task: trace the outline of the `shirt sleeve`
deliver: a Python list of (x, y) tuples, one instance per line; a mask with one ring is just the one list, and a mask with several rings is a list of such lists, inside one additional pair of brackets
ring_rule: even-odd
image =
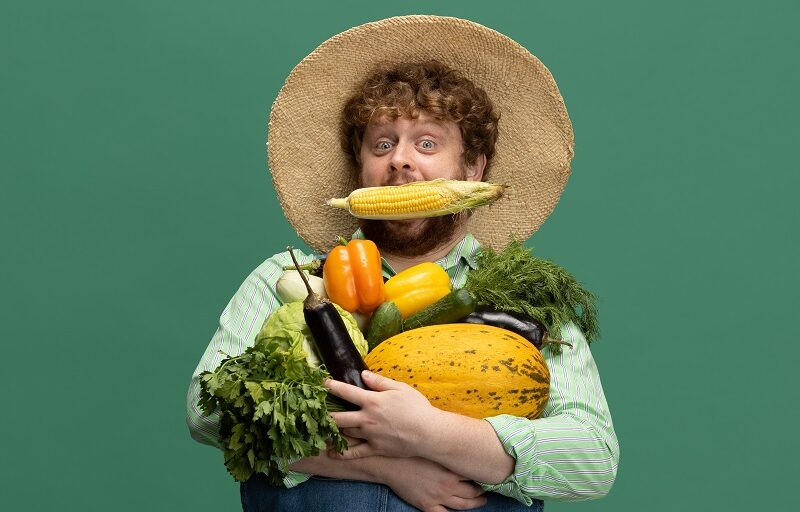
[[(214, 412), (206, 416), (198, 405), (200, 394), (200, 375), (205, 371), (213, 371), (226, 356), (238, 356), (254, 344), (255, 338), (266, 318), (281, 305), (274, 288), (283, 271), (283, 266), (291, 264), (291, 260), (287, 253), (280, 253), (265, 261), (249, 275), (222, 312), (219, 325), (192, 376), (186, 400), (186, 420), (191, 436), (199, 442), (223, 449), (219, 440), (219, 412)], [(288, 487), (294, 486), (308, 479), (308, 475), (289, 471), (283, 482)], [(295, 251), (300, 265), (308, 262), (313, 258)]]
[(615, 479), (619, 460), (619, 447), (595, 362), (584, 336), (574, 324), (568, 324), (562, 330), (562, 338), (572, 344), (572, 348), (564, 346), (559, 355), (545, 348), (544, 356), (551, 374), (550, 391), (548, 402), (540, 418), (533, 420), (506, 415), (486, 418), (495, 430), (505, 449), (516, 461), (514, 471), (504, 482), (497, 484), (480, 484), (485, 490), (497, 492), (529, 505), (533, 498), (555, 500), (577, 500), (599, 498), (608, 493)]

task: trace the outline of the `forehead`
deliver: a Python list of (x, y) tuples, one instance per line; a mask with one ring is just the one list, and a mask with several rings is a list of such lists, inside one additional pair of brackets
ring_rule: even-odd
[(384, 129), (398, 129), (421, 130), (433, 131), (445, 135), (460, 135), (460, 131), (458, 126), (454, 121), (448, 120), (438, 120), (428, 113), (422, 112), (415, 117), (402, 116), (394, 118), (384, 114), (371, 119), (366, 128), (367, 132), (381, 131)]

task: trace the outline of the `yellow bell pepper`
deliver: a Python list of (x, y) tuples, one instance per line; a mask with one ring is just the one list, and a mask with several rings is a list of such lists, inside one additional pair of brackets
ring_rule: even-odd
[(432, 304), (451, 292), (449, 275), (440, 266), (430, 262), (425, 262), (406, 269), (389, 279), (385, 284), (386, 299), (395, 302), (404, 320), (405, 319), (422, 309)]

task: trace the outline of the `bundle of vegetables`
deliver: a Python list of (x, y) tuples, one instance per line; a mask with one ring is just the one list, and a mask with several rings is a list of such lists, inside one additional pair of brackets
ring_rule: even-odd
[(536, 257), (518, 241), (513, 241), (499, 253), (483, 247), (477, 256), (479, 267), (469, 273), (464, 288), (449, 292), (435, 302), (398, 321), (391, 321), (399, 316), (390, 300), (376, 310), (367, 336), (370, 347), (366, 362), (376, 372), (411, 385), (422, 393), (438, 408), (477, 418), (506, 414), (536, 418), (541, 414), (549, 395), (549, 369), (539, 350), (546, 344), (558, 353), (566, 343), (549, 337), (550, 332), (559, 338), (561, 326), (571, 321), (584, 331), (588, 340), (597, 339), (598, 333), (594, 296), (580, 285), (571, 274), (554, 263)]
[[(359, 373), (368, 368), (416, 387), (439, 408), (476, 417), (507, 413), (533, 418), (539, 416), (549, 393), (549, 371), (538, 349), (545, 343), (559, 343), (548, 338), (548, 332), (560, 336), (560, 325), (572, 321), (582, 329), (590, 341), (598, 337), (594, 297), (561, 267), (536, 257), (517, 240), (498, 253), (483, 247), (477, 256), (479, 268), (469, 273), (464, 289), (451, 290), (449, 275), (435, 263), (423, 263), (407, 269), (383, 283), (380, 256), (373, 242), (366, 240), (344, 241), (328, 254), (323, 265), (313, 261), (308, 270), (322, 270), (322, 278), (305, 274), (289, 249), (295, 264), (278, 282), (277, 291), (284, 305), (267, 318), (252, 347), (239, 356), (226, 358), (215, 371), (201, 374), (201, 406), (205, 412), (220, 411), (220, 440), (225, 450), (225, 465), (236, 480), (245, 481), (255, 472), (265, 472), (272, 483), (279, 486), (290, 461), (320, 453), (329, 437), (335, 449), (342, 451), (347, 445), (327, 411), (355, 407), (330, 396), (322, 383), (327, 376), (365, 388)], [(354, 316), (369, 324), (366, 341)]]
[[(220, 412), (220, 441), (224, 449), (225, 465), (236, 481), (245, 481), (255, 472), (266, 472), (271, 483), (280, 486), (288, 464), (294, 460), (315, 455), (325, 448), (329, 437), (335, 450), (343, 451), (347, 445), (329, 414), (329, 410), (341, 410), (341, 405), (331, 400), (323, 383), (330, 374), (320, 364), (309, 328), (304, 317), (304, 303), (290, 302), (277, 309), (265, 322), (257, 336), (254, 345), (237, 357), (228, 357), (212, 372), (204, 372), (201, 376), (201, 393), (200, 406), (207, 415), (216, 410)], [(352, 316), (341, 308), (335, 307), (360, 355), (366, 355), (367, 345)]]

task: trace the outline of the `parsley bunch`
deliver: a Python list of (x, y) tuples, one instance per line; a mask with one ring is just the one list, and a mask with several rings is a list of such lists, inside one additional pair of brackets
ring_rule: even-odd
[(201, 395), (199, 404), (206, 415), (218, 410), (220, 414), (220, 441), (224, 449), (225, 466), (236, 481), (246, 481), (256, 472), (265, 472), (272, 485), (281, 485), (289, 463), (301, 458), (316, 455), (327, 446), (326, 441), (330, 438), (334, 448), (341, 452), (346, 448), (346, 442), (329, 414), (328, 391), (323, 384), (328, 375), (323, 368), (310, 367), (300, 343), (288, 345), (285, 339), (275, 337), (259, 338), (255, 345), (236, 357), (227, 356), (214, 372), (205, 371), (201, 376)]

